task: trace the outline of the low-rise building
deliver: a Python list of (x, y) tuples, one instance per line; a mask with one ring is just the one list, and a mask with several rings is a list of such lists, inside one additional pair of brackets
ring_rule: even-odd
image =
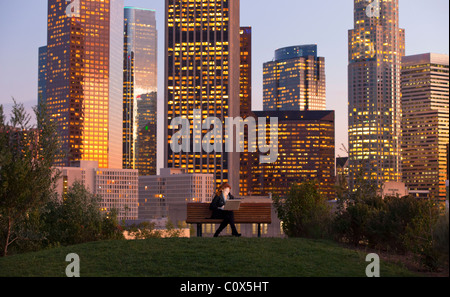
[(69, 188), (77, 181), (81, 182), (91, 193), (98, 195), (102, 198), (101, 203), (101, 210), (108, 212), (115, 208), (118, 212), (118, 220), (136, 220), (138, 217), (138, 170), (121, 169), (99, 168), (97, 161), (80, 161), (73, 163), (73, 167), (56, 167), (61, 173), (61, 177), (58, 181), (56, 187), (57, 192), (63, 199), (67, 194)]

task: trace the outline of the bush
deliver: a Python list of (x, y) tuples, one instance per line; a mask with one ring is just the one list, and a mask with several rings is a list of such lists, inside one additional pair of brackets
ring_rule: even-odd
[(433, 233), (434, 243), (434, 248), (442, 255), (446, 256), (448, 262), (449, 250), (449, 212), (448, 208), (445, 214), (440, 216), (437, 223)]
[(447, 209), (446, 213), (440, 216), (434, 229), (433, 234), (434, 243), (433, 247), (441, 263), (447, 263), (448, 267), (449, 257), (449, 210)]
[(287, 236), (292, 237), (321, 238), (328, 236), (328, 228), (330, 220), (330, 209), (325, 200), (320, 194), (317, 186), (315, 182), (308, 181), (304, 183), (292, 185), (286, 198), (282, 200), (279, 196), (274, 198), (274, 203), (278, 216), (283, 223), (283, 230)]
[(50, 246), (57, 244), (65, 245), (70, 245), (106, 239), (117, 239), (122, 238), (117, 221), (117, 213), (114, 211), (108, 214), (103, 214), (100, 210), (100, 197), (91, 193), (79, 182), (75, 182), (66, 195), (65, 199), (57, 200), (48, 203), (43, 211), (41, 218), (43, 222), (43, 231), (46, 235), (46, 244)]

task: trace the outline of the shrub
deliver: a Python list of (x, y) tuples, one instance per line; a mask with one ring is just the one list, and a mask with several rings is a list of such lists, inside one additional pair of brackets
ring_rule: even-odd
[(274, 197), (274, 203), (278, 216), (283, 223), (283, 231), (290, 237), (322, 238), (328, 235), (328, 228), (330, 220), (330, 209), (325, 200), (321, 195), (315, 182), (310, 181), (300, 184), (293, 184), (290, 189), (286, 198)]
[(47, 204), (41, 216), (43, 226), (42, 230), (46, 235), (46, 244), (51, 246), (57, 244), (66, 245), (70, 245), (106, 239), (118, 239), (123, 238), (117, 222), (117, 211), (112, 211), (108, 214), (100, 212), (100, 197), (91, 193), (79, 182), (75, 182), (68, 192), (64, 199), (53, 201)]

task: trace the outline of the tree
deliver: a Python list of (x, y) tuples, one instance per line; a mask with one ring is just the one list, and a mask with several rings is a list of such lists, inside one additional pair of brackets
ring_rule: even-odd
[(14, 103), (10, 120), (7, 124), (3, 111), (3, 106), (0, 106), (0, 237), (0, 244), (2, 248), (2, 255), (6, 256), (10, 245), (20, 238), (17, 230), (17, 223), (25, 219), (32, 212), (44, 205), (54, 191), (55, 182), (59, 175), (52, 166), (60, 148), (55, 126), (50, 119), (44, 105), (34, 108), (36, 119), (36, 126), (30, 125), (31, 117), (25, 110), (23, 104), (19, 104), (13, 99)]
[(274, 204), (278, 214), (278, 216), (283, 223), (283, 231), (290, 237), (298, 237), (319, 238), (326, 235), (329, 223), (330, 215), (330, 208), (327, 204), (325, 199), (320, 194), (317, 184), (313, 181), (308, 181), (301, 184), (292, 184), (287, 196), (285, 199), (278, 197), (274, 197)]
[(378, 193), (378, 186), (374, 180), (364, 179), (363, 165), (361, 169), (355, 177), (354, 187), (353, 191), (347, 188), (337, 191), (338, 199), (338, 211), (333, 223), (333, 232), (335, 239), (350, 243), (356, 246), (363, 240), (366, 238), (367, 223), (372, 214), (372, 212), (380, 206), (382, 200)]

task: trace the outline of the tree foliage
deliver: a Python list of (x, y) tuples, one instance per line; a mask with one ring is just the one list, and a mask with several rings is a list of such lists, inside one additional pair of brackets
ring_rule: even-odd
[(41, 218), (42, 222), (42, 230), (46, 235), (46, 245), (70, 245), (105, 239), (116, 239), (123, 238), (122, 234), (118, 228), (116, 212), (108, 214), (100, 212), (100, 205), (101, 197), (93, 194), (86, 189), (83, 184), (77, 181), (69, 189), (64, 199), (59, 199), (51, 202), (46, 205), (42, 212)]
[(292, 184), (286, 198), (274, 197), (274, 203), (278, 216), (283, 223), (283, 232), (290, 237), (297, 237), (318, 238), (326, 236), (330, 217), (330, 209), (325, 200), (319, 192), (317, 184), (312, 181), (308, 181), (301, 184)]
[(357, 246), (362, 245), (377, 249), (403, 254), (407, 252), (412, 252), (418, 255), (423, 264), (432, 269), (436, 268), (437, 255), (434, 246), (435, 241), (433, 235), (439, 215), (439, 207), (431, 200), (422, 200), (412, 197), (381, 197), (379, 188), (374, 181), (363, 179), (360, 175), (356, 177), (355, 189), (341, 192), (338, 201), (339, 205), (337, 213), (332, 223), (332, 232), (336, 240)]
[(23, 223), (30, 215), (47, 202), (52, 194), (58, 175), (52, 166), (60, 148), (55, 126), (48, 116), (44, 105), (34, 109), (36, 120), (36, 126), (31, 125), (31, 117), (25, 110), (23, 104), (18, 104), (13, 98), (14, 102), (9, 123), (7, 120), (0, 105), (0, 238), (0, 243), (2, 255), (6, 256), (10, 245), (20, 239), (23, 232), (19, 232), (18, 222)]

